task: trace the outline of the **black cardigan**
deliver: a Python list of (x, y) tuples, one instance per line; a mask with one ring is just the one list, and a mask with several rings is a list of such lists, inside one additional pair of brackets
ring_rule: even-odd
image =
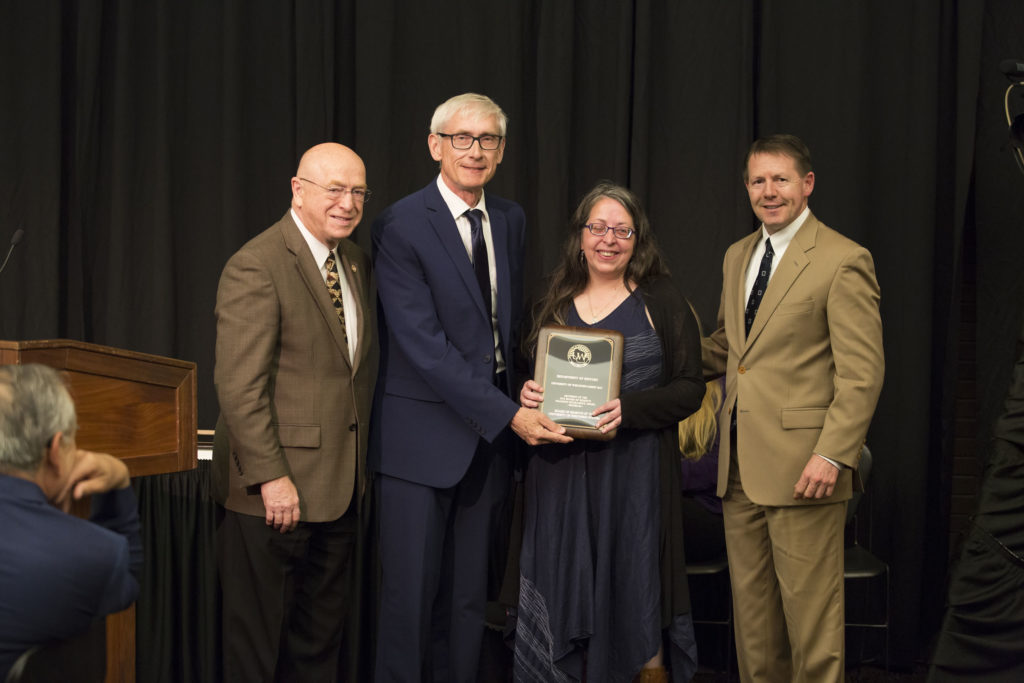
[(640, 284), (639, 289), (661, 343), (663, 358), (663, 365), (658, 387), (622, 395), (622, 427), (627, 428), (658, 430), (660, 450), (661, 586), (661, 626), (667, 629), (674, 616), (691, 612), (683, 540), (682, 481), (678, 440), (678, 422), (697, 410), (701, 404), (706, 387), (703, 379), (699, 327), (689, 304), (669, 278), (664, 277)]

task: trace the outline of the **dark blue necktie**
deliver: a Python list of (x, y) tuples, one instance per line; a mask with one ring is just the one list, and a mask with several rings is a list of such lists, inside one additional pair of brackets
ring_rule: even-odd
[(761, 261), (758, 273), (748, 299), (745, 311), (745, 328), (748, 335), (769, 281), (774, 252), (769, 238), (765, 243), (765, 251)]
[(483, 212), (478, 209), (471, 209), (464, 214), (469, 220), (471, 227), (472, 261), (476, 277), (485, 305), (488, 316), (492, 317), (491, 285), (490, 281), (489, 262), (486, 245), (483, 234), (482, 219)]

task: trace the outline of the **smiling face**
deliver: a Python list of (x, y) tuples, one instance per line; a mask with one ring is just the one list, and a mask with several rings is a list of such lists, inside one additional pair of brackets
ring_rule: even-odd
[[(581, 246), (591, 279), (623, 279), (628, 265), (633, 253), (637, 236), (635, 232), (628, 240), (615, 237), (613, 229), (609, 229), (604, 235), (599, 237), (592, 234), (588, 228), (581, 227)], [(587, 224), (601, 223), (611, 228), (621, 227), (636, 228), (633, 218), (623, 205), (613, 199), (606, 197), (595, 203), (586, 220)]]
[(800, 174), (792, 157), (783, 154), (762, 153), (752, 155), (748, 161), (746, 186), (753, 211), (763, 223), (767, 232), (773, 234), (793, 222), (805, 209), (814, 186), (814, 173), (809, 171), (805, 176)]
[[(446, 185), (470, 206), (475, 206), (479, 200), (484, 187), (494, 175), (502, 159), (505, 143), (503, 138), (497, 150), (482, 150), (478, 141), (474, 141), (468, 150), (455, 150), (450, 138), (431, 133), (428, 137), (428, 145), (433, 159), (440, 162), (442, 178)], [(478, 117), (471, 109), (463, 109), (452, 116), (438, 132), (449, 135), (466, 134), (476, 137), (484, 135), (501, 136), (497, 116)]]
[(302, 223), (316, 239), (333, 250), (342, 239), (349, 237), (362, 218), (363, 204), (354, 197), (351, 192), (344, 192), (335, 200), (325, 188), (367, 189), (364, 162), (350, 149), (337, 143), (325, 143), (312, 148), (302, 157), (296, 177), (292, 178), (293, 199), (292, 206)]

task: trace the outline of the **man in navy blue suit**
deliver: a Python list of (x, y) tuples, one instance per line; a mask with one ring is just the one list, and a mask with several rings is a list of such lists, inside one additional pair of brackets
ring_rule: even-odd
[(432, 158), (441, 165), (437, 179), (383, 211), (373, 225), (374, 261), (382, 319), (382, 365), (370, 465), (379, 475), (382, 593), (376, 668), (376, 681), (475, 681), (484, 626), (488, 540), (493, 518), (506, 492), (515, 440), (508, 427), (530, 444), (569, 441), (563, 429), (538, 411), (523, 410), (510, 396), (517, 396), (519, 385), (512, 373), (513, 349), (522, 303), (522, 268), (525, 219), (520, 205), (483, 192), (503, 158), (507, 120), (501, 108), (486, 96), (469, 93), (451, 98), (435, 110), (427, 142)]
[[(136, 501), (125, 464), (112, 456), (77, 449), (75, 442), (77, 422), (74, 404), (57, 371), (43, 365), (0, 366), (0, 516), (4, 529), (0, 539), (0, 678), (4, 679), (19, 655), (36, 645), (73, 636), (89, 628), (93, 620), (128, 607), (137, 598), (143, 558)], [(72, 500), (92, 495), (92, 514), (89, 521), (65, 514)]]

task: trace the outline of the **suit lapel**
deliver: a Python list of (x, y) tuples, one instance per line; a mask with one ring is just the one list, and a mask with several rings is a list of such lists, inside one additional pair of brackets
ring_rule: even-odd
[(817, 224), (812, 215), (810, 215), (794, 236), (772, 275), (746, 341), (747, 349), (761, 332), (796, 280), (810, 262), (806, 252), (814, 246)]
[(358, 264), (350, 257), (348, 242), (344, 240), (339, 244), (338, 251), (341, 256), (342, 267), (346, 278), (348, 282), (359, 310), (358, 338), (356, 352), (354, 357), (353, 370), (358, 368), (370, 345), (368, 314), (368, 295), (365, 282), (365, 274), (360, 274)]
[(508, 227), (506, 215), (497, 209), (491, 208), (488, 213), (495, 261), (497, 300), (497, 307), (496, 316), (502, 340), (507, 339), (510, 332), (507, 328), (511, 321), (511, 279), (508, 252)]
[(425, 199), (426, 207), (431, 213), (429, 221), (438, 241), (451, 259), (460, 277), (463, 281), (470, 295), (476, 302), (481, 313), (487, 315), (485, 306), (469, 256), (454, 219), (435, 184), (431, 183), (427, 188)]
[(295, 258), (295, 266), (309, 293), (316, 303), (345, 362), (351, 366), (348, 347), (344, 337), (338, 315), (322, 277), (319, 266), (315, 262), (303, 236), (289, 214), (287, 214), (288, 221), (283, 232), (286, 246)]
[[(744, 335), (745, 323), (745, 308), (749, 294), (746, 283), (747, 272), (751, 258), (760, 236), (760, 231), (751, 234), (746, 238), (747, 242), (740, 250), (739, 261), (736, 265), (733, 277), (736, 289), (733, 295), (736, 304), (733, 309), (732, 329), (736, 330), (737, 340), (736, 348), (744, 348), (747, 342)], [(729, 346), (733, 345), (732, 339)]]

